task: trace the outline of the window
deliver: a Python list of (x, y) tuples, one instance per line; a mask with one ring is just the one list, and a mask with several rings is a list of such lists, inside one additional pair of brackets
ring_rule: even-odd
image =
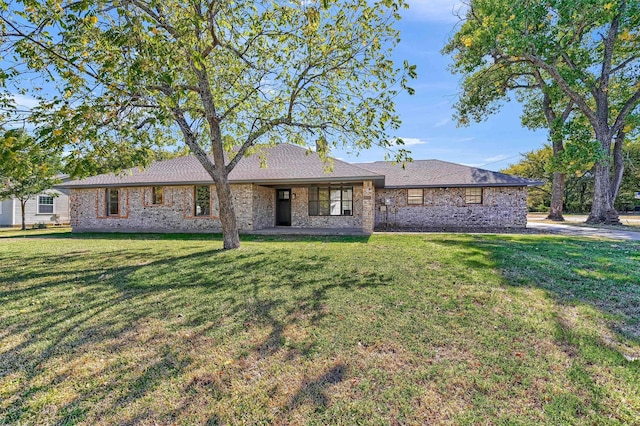
[(194, 193), (194, 216), (210, 216), (211, 212), (211, 205), (210, 186), (196, 186)]
[(38, 196), (38, 214), (50, 214), (54, 212), (54, 201), (52, 196), (43, 195), (39, 195), (41, 196)]
[(119, 216), (119, 190), (114, 188), (110, 188), (106, 190), (106, 216)]
[(281, 200), (289, 200), (290, 198), (290, 190), (279, 190), (278, 193), (278, 199)]
[(423, 189), (408, 189), (408, 196), (407, 203), (410, 205), (422, 205), (424, 200), (424, 194)]
[(163, 187), (159, 186), (154, 186), (152, 189), (152, 204), (157, 205), (162, 205), (163, 203)]
[(351, 216), (353, 213), (353, 188), (329, 187), (309, 187), (309, 216)]
[(465, 202), (468, 204), (482, 204), (483, 190), (483, 188), (466, 188), (465, 191)]

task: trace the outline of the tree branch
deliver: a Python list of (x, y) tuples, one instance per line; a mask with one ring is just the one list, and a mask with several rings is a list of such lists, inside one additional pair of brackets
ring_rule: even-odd
[(594, 112), (587, 103), (578, 93), (573, 90), (559, 72), (556, 67), (547, 63), (536, 55), (525, 53), (524, 57), (530, 61), (530, 62), (548, 73), (568, 97), (574, 102), (594, 126), (597, 122), (597, 118)]

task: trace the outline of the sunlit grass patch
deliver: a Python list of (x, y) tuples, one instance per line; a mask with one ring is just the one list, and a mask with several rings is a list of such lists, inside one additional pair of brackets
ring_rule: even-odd
[(632, 424), (640, 422), (639, 361), (632, 361), (640, 351), (637, 335), (640, 271), (637, 244), (534, 236), (376, 235), (369, 238), (315, 237), (244, 237), (241, 250), (222, 251), (220, 238), (207, 235), (77, 235), (63, 234), (65, 238), (3, 239), (0, 250), (0, 424), (97, 424), (132, 423), (187, 424), (488, 424)]

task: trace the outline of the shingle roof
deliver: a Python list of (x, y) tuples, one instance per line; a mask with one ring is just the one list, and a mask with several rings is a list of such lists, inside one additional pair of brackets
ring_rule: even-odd
[(418, 160), (406, 163), (404, 169), (401, 164), (383, 161), (370, 163), (356, 163), (357, 166), (367, 169), (372, 172), (385, 175), (385, 188), (410, 187), (455, 187), (478, 186), (530, 186), (542, 184), (542, 182), (534, 180), (462, 165), (438, 160)]
[[(399, 164), (388, 162), (359, 163), (353, 164), (334, 159), (331, 172), (326, 170), (326, 165), (317, 154), (299, 146), (282, 144), (260, 150), (257, 154), (241, 159), (228, 177), (231, 183), (283, 184), (294, 183), (341, 182), (373, 180), (377, 186), (383, 186), (388, 188), (407, 187), (450, 187), (473, 186), (525, 186), (538, 185), (542, 183), (538, 181), (438, 160), (418, 160), (405, 164), (405, 169)], [(79, 180), (69, 181), (55, 186), (61, 188), (72, 188), (118, 186), (204, 184), (211, 183), (212, 179), (193, 155), (155, 162), (145, 169), (135, 168), (127, 170), (120, 174), (103, 174)]]
[[(320, 159), (319, 155), (299, 146), (283, 144), (272, 147), (261, 149), (258, 153), (241, 159), (229, 176), (230, 182), (235, 183), (248, 182), (270, 184), (284, 183), (339, 182), (365, 180), (375, 180), (381, 185), (384, 181), (384, 177), (374, 172), (339, 160), (333, 160), (332, 171), (325, 170), (327, 165)], [(69, 188), (116, 186), (188, 184), (210, 183), (212, 179), (194, 156), (185, 156), (169, 160), (154, 162), (145, 169), (135, 168), (127, 170), (120, 174), (104, 174), (64, 183), (58, 186)]]

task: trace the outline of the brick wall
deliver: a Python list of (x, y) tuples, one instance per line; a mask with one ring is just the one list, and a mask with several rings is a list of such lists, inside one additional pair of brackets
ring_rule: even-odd
[[(370, 181), (360, 185), (353, 185), (353, 216), (308, 216), (308, 186), (292, 187), (291, 212), (293, 228), (354, 228), (370, 234), (374, 226), (380, 229), (389, 228), (439, 228), (454, 227), (469, 228), (506, 227), (517, 228), (526, 226), (526, 187), (484, 187), (482, 204), (465, 204), (465, 188), (425, 188), (423, 205), (407, 205), (407, 189), (375, 189)], [(162, 205), (152, 205), (151, 187), (119, 188), (119, 214), (115, 217), (106, 215), (106, 192), (104, 188), (94, 189), (75, 189), (71, 191), (70, 201), (71, 223), (75, 231), (215, 232), (221, 230), (215, 188), (211, 185), (211, 215), (206, 217), (195, 216), (193, 209), (193, 186), (166, 186)], [(275, 220), (275, 188), (249, 184), (231, 185), (239, 230), (245, 232), (272, 227)], [(385, 212), (380, 209), (389, 199)]]
[[(206, 217), (194, 215), (193, 206), (194, 186), (165, 186), (163, 192), (163, 205), (152, 205), (152, 187), (139, 187), (119, 188), (119, 214), (115, 216), (108, 216), (106, 210), (106, 188), (73, 189), (71, 193), (71, 221), (74, 231), (171, 232), (213, 232), (221, 230), (216, 191), (212, 184), (211, 189), (211, 215)], [(245, 232), (273, 227), (275, 223), (275, 188), (249, 184), (233, 184), (231, 186), (239, 231)], [(291, 211), (292, 219), (292, 227), (305, 228), (363, 228), (363, 185), (353, 185), (353, 216), (308, 216), (308, 190), (306, 186), (292, 187)], [(372, 193), (372, 186), (367, 190)]]
[(257, 185), (254, 185), (253, 190), (253, 217), (254, 229), (258, 230), (273, 227), (275, 224), (275, 190), (274, 188)]
[(375, 189), (371, 181), (364, 181), (363, 184), (363, 195), (362, 218), (362, 230), (365, 234), (369, 234), (373, 232), (375, 223), (374, 219), (375, 211)]
[[(151, 187), (133, 187), (119, 188), (119, 214), (115, 216), (108, 216), (106, 210), (106, 188), (88, 189), (72, 189), (70, 200), (71, 222), (74, 231), (115, 231), (130, 232), (134, 231), (157, 232), (213, 232), (221, 230), (215, 186), (211, 186), (211, 214), (207, 216), (195, 216), (193, 209), (193, 186), (165, 186), (163, 204), (154, 206), (151, 202)], [(232, 189), (239, 230), (244, 231), (253, 230), (253, 184), (232, 185)]]
[[(491, 228), (495, 227), (522, 228), (526, 226), (527, 200), (527, 187), (484, 187), (482, 204), (465, 204), (465, 188), (424, 188), (424, 201), (422, 205), (407, 205), (407, 189), (376, 189), (375, 226), (380, 229), (389, 228)], [(385, 200), (389, 201), (385, 211), (380, 207), (385, 204)]]

